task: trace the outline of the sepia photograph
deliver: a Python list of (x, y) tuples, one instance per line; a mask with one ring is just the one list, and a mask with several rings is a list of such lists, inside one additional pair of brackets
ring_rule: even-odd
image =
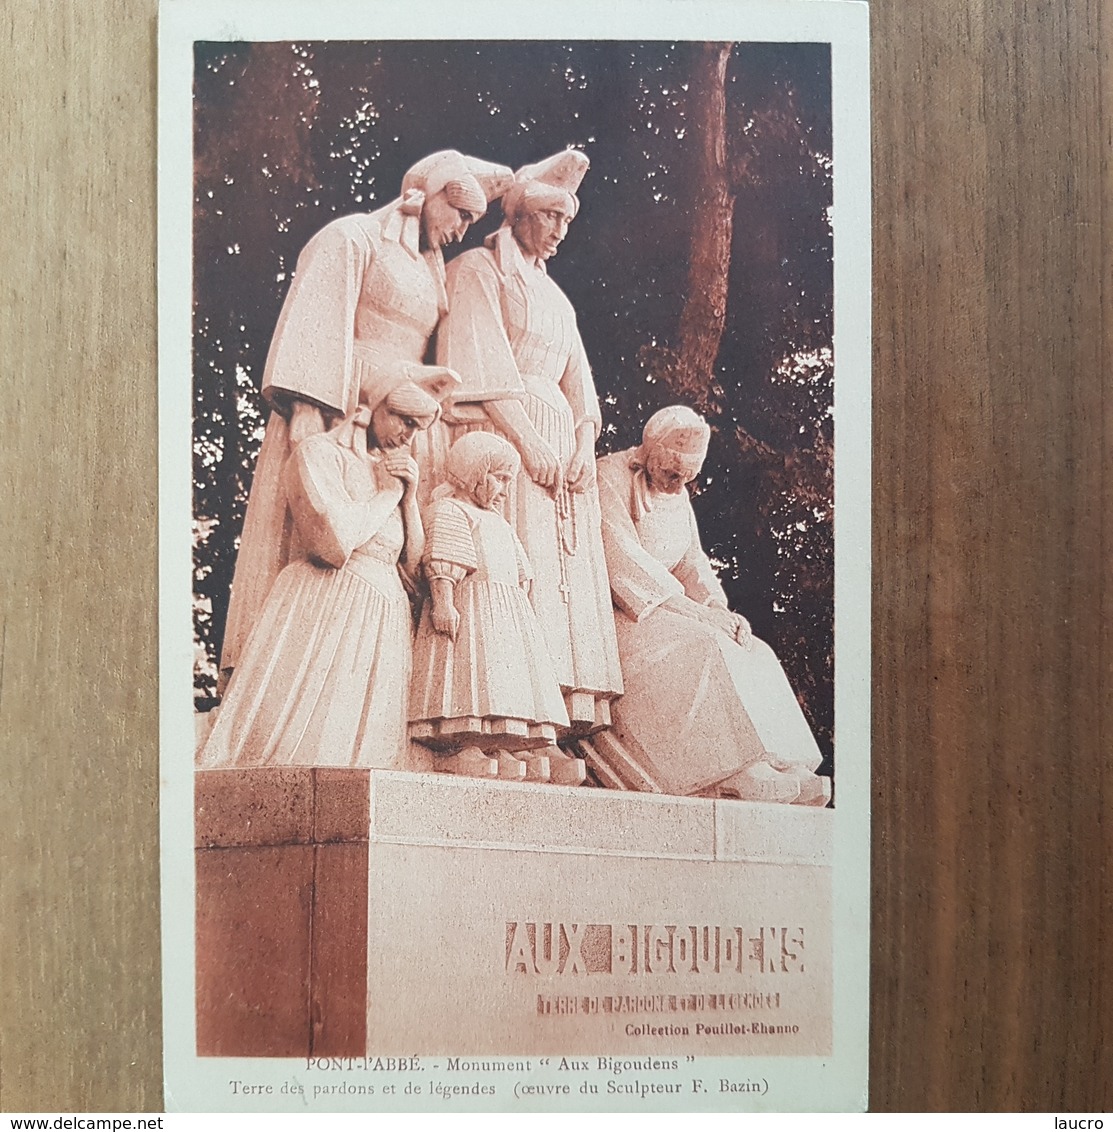
[[(173, 951), (185, 961), (167, 976), (167, 1076), (181, 1107), (429, 1107), (617, 1107), (713, 1108), (856, 1107), (865, 1094), (868, 783), (869, 238), (867, 85), (846, 80), (846, 59), (866, 50), (860, 5), (742, 6), (698, 38), (407, 37), (234, 35), (176, 9), (163, 26), (162, 277), (164, 856), (174, 881)], [(825, 1063), (805, 1097), (793, 1095), (807, 1058)]]

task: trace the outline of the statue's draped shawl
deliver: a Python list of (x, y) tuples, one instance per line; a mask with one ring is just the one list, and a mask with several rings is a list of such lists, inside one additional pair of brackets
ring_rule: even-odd
[(349, 414), (356, 406), (360, 386), (355, 373), (354, 328), (364, 278), (382, 241), (393, 241), (415, 259), (424, 257), (437, 287), (439, 315), (447, 309), (444, 263), (439, 251), (420, 252), (420, 209), (413, 215), (414, 202), (403, 197), (377, 212), (340, 218), (326, 226), (309, 241), (299, 257), (296, 274), (279, 317), (265, 369), (262, 390), (265, 400), (283, 411), (292, 399), (306, 400), (334, 413)]
[[(295, 523), (300, 543), (308, 557), (319, 564), (339, 568), (345, 565), (356, 549), (375, 541), (379, 532), (384, 529), (397, 505), (381, 491), (371, 496), (364, 490), (353, 496), (350, 484), (351, 479), (381, 487), (381, 453), (368, 453), (366, 425), (355, 424), (349, 416), (331, 431), (310, 436), (295, 447), (283, 471), (287, 502)], [(388, 545), (379, 552), (380, 559), (385, 560), (397, 555), (397, 547)]]
[[(527, 392), (523, 376), (537, 377), (557, 384), (572, 410), (574, 428), (590, 421), (598, 434), (601, 424), (601, 413), (591, 370), (570, 303), (556, 285), (549, 279), (543, 263), (528, 264), (509, 228), (500, 229), (487, 240), (487, 247), (466, 253), (453, 261), (448, 272), (451, 313), (438, 330), (438, 361), (460, 373), (464, 386), (454, 397), (458, 404), (521, 397)], [(531, 313), (550, 305), (555, 312), (546, 324), (549, 335), (543, 339), (531, 330)]]

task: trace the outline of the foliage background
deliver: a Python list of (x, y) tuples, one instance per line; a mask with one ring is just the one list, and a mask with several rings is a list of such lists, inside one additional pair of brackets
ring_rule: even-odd
[[(725, 319), (712, 370), (699, 388), (679, 387), (668, 361), (690, 293), (690, 252), (708, 215), (698, 208), (708, 137), (699, 79), (709, 46), (690, 43), (553, 42), (199, 43), (195, 52), (194, 398), (195, 695), (199, 706), (211, 705), (235, 554), (266, 412), (258, 392), (269, 340), (301, 248), (330, 218), (380, 207), (395, 196), (406, 168), (427, 152), (450, 147), (516, 167), (574, 144), (591, 158), (578, 217), (550, 270), (576, 309), (605, 413), (599, 454), (635, 445), (647, 416), (663, 405), (686, 399), (706, 414), (713, 428), (710, 453), (693, 498), (704, 539), (732, 602), (781, 656), (831, 768), (833, 764), (833, 528), (832, 169), (829, 47), (822, 44), (735, 44), (726, 69), (724, 136), (733, 206)], [(500, 221), (498, 206), (468, 234), (464, 247), (476, 246)]]

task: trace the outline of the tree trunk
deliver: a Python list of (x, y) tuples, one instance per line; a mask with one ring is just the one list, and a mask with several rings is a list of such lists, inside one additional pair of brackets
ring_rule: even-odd
[(700, 398), (705, 409), (710, 401), (715, 365), (725, 324), (732, 237), (734, 197), (728, 177), (726, 123), (726, 71), (732, 44), (704, 44), (699, 51), (693, 85), (698, 116), (695, 123), (700, 146), (695, 216), (689, 267), (688, 295), (680, 321), (678, 347), (678, 392)]
[(699, 145), (693, 201), (693, 230), (689, 263), (687, 297), (680, 319), (675, 348), (662, 351), (643, 350), (642, 359), (666, 384), (672, 392), (704, 413), (714, 409), (714, 370), (725, 325), (732, 238), (734, 195), (729, 174), (726, 122), (726, 71), (733, 45), (729, 43), (701, 44), (694, 64), (691, 86), (692, 128)]

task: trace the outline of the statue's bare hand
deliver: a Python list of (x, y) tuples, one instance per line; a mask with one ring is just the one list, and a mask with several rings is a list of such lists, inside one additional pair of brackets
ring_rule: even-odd
[(748, 620), (740, 615), (732, 614), (736, 622), (734, 637), (738, 644), (748, 650), (752, 649), (753, 645), (753, 638), (752, 629)]
[(717, 607), (705, 607), (702, 617), (705, 622), (731, 637), (735, 637), (736, 626), (734, 616), (729, 610)]
[(590, 452), (583, 452), (578, 449), (569, 463), (565, 478), (570, 492), (581, 493), (588, 491), (595, 484), (596, 474), (594, 455)]
[(705, 607), (700, 617), (706, 623), (716, 628), (747, 649), (752, 646), (752, 631), (748, 621), (743, 617), (725, 608), (719, 607)]
[(444, 604), (434, 603), (431, 614), (432, 623), (435, 630), (455, 641), (459, 627), (460, 616), (454, 604)]
[(408, 448), (391, 449), (385, 453), (384, 466), (387, 472), (403, 483), (403, 493), (411, 492), (416, 488), (419, 478), (419, 471), (417, 463)]
[(532, 480), (544, 488), (552, 489), (559, 483), (562, 473), (559, 459), (550, 445), (539, 437), (526, 439), (521, 446), (521, 456), (527, 472)]

